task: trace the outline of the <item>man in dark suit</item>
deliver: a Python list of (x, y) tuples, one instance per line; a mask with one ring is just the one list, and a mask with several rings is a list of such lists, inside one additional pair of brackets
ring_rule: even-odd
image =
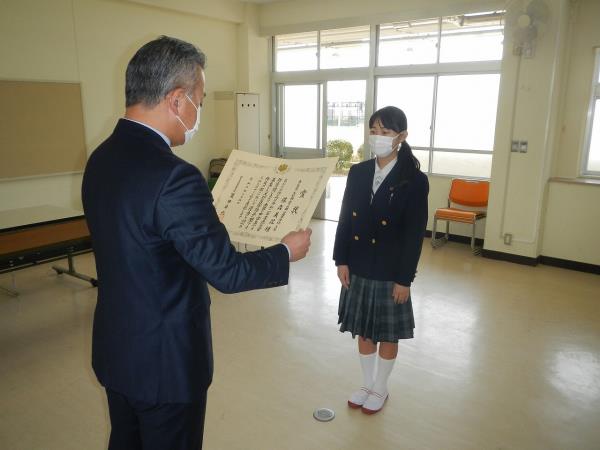
[(310, 229), (292, 232), (278, 245), (256, 252), (238, 253), (231, 244), (226, 230), (217, 217), (206, 182), (197, 168), (173, 154), (170, 148), (188, 142), (198, 128), (204, 93), (204, 55), (191, 44), (165, 36), (143, 45), (129, 62), (126, 74), (126, 112), (111, 135), (90, 156), (84, 175), (82, 193), (84, 208), (92, 238), (98, 274), (98, 299), (94, 318), (92, 364), (99, 381), (106, 389), (112, 428), (108, 449), (145, 449), (168, 450), (201, 448), (207, 392), (213, 372), (208, 282), (221, 291), (230, 293), (284, 285), (288, 282), (289, 262), (304, 258), (310, 244)]

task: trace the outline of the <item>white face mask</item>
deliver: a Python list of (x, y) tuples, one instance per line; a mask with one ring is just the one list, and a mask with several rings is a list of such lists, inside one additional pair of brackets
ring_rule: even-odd
[(194, 125), (192, 129), (188, 129), (184, 122), (182, 120), (179, 115), (176, 116), (177, 118), (186, 130), (184, 136), (184, 144), (186, 144), (190, 141), (198, 130), (200, 122), (200, 113), (201, 109), (194, 104), (190, 97), (186, 93), (186, 97), (194, 107), (196, 110), (197, 115), (196, 116), (196, 120)]
[(393, 143), (394, 137), (379, 135), (369, 135), (369, 146), (371, 151), (376, 157), (380, 158), (384, 158), (388, 156), (393, 152), (394, 148)]

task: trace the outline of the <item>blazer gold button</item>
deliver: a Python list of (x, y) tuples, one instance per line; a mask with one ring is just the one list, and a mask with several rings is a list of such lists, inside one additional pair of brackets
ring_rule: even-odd
[(357, 235), (355, 235), (354, 238), (357, 242), (359, 240), (359, 236)]
[(376, 241), (373, 237), (372, 242), (374, 245), (376, 242)]
[(355, 218), (357, 215), (358, 214), (354, 211), (353, 210), (352, 214)]
[(387, 221), (386, 220), (382, 220), (381, 224), (384, 226), (388, 225), (387, 224)]
[(389, 189), (390, 191), (394, 191), (394, 187), (390, 187)]

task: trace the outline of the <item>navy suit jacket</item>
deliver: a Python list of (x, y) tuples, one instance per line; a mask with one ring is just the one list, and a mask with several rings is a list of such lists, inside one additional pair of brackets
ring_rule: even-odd
[(99, 381), (104, 386), (132, 398), (152, 403), (184, 403), (199, 400), (211, 382), (213, 370), (209, 293), (206, 282), (223, 292), (230, 293), (287, 284), (289, 269), (289, 253), (281, 244), (256, 252), (238, 253), (231, 244), (226, 229), (218, 219), (207, 184), (198, 169), (175, 155), (160, 136), (145, 126), (123, 119), (118, 122), (112, 135), (91, 154), (85, 170), (82, 189), (83, 206), (91, 234), (98, 275), (98, 298), (93, 325), (92, 364)]
[(349, 172), (336, 234), (333, 257), (337, 265), (348, 265), (350, 273), (369, 279), (385, 281), (392, 281), (405, 286), (410, 286), (415, 276), (420, 255), (428, 217), (428, 204), (427, 200), (429, 189), (428, 178), (420, 171), (415, 169), (409, 177), (401, 164), (412, 164), (412, 161), (403, 162), (399, 160), (384, 180), (372, 199), (372, 187), (376, 160), (372, 159), (353, 166)]

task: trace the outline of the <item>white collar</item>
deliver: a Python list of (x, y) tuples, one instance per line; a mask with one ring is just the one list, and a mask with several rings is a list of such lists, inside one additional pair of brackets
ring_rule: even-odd
[(165, 134), (149, 125), (142, 122), (125, 117), (123, 119), (128, 120), (136, 123), (146, 127), (158, 134), (166, 143), (170, 148), (171, 146), (171, 142), (170, 140)]
[(397, 157), (390, 161), (384, 168), (380, 168), (375, 158), (375, 169), (373, 179), (372, 191), (373, 197), (385, 179), (393, 169), (397, 162)]
[(385, 167), (381, 168), (380, 168), (376, 157), (375, 160), (375, 175), (379, 175), (383, 177), (384, 178), (388, 175), (396, 164), (397, 162), (397, 157), (390, 161)]

